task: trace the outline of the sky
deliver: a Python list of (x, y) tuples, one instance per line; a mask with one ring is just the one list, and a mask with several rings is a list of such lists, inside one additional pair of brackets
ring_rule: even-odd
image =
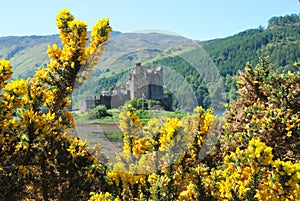
[(67, 7), (74, 15), (76, 19), (83, 20), (88, 23), (90, 29), (100, 17), (110, 17), (110, 23), (114, 30), (123, 32), (142, 31), (148, 29), (153, 29), (171, 32), (188, 38), (200, 40), (206, 40), (231, 36), (247, 29), (256, 28), (260, 26), (267, 27), (268, 21), (272, 16), (282, 16), (293, 13), (300, 14), (300, 4), (299, 0), (196, 0), (183, 0), (179, 1), (173, 0), (72, 0), (25, 0), (1, 0), (0, 25), (0, 36), (49, 35), (58, 33), (55, 23), (56, 14), (62, 9)]

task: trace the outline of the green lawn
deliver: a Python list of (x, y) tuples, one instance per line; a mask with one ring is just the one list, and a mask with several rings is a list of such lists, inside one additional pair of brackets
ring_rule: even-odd
[[(91, 117), (89, 112), (79, 114), (75, 114), (76, 122), (85, 123), (91, 123), (110, 124), (114, 124), (119, 122), (119, 116), (120, 110), (116, 109), (111, 109), (107, 112), (113, 115), (110, 117), (106, 117), (99, 119), (94, 118), (96, 117)], [(184, 113), (180, 112), (167, 111), (161, 110), (137, 110), (136, 112), (139, 117), (141, 122), (144, 123), (148, 122), (151, 118), (162, 118), (160, 117), (167, 118), (177, 118), (181, 119), (184, 115)]]

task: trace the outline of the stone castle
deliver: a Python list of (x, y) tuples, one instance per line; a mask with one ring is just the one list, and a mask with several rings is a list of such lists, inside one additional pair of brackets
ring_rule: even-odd
[(91, 99), (80, 100), (80, 112), (84, 112), (92, 109), (98, 105), (105, 105), (109, 109), (113, 108), (117, 108), (123, 105), (128, 101), (134, 98), (141, 98), (151, 100), (157, 100), (161, 102), (163, 107), (167, 110), (171, 109), (172, 102), (172, 98), (170, 94), (164, 94), (163, 91), (164, 82), (163, 81), (163, 67), (147, 66), (142, 66), (141, 63), (137, 63), (134, 69), (130, 72), (128, 76), (128, 80), (126, 84), (126, 88), (122, 87), (116, 87), (113, 89), (108, 91), (104, 91), (100, 96), (95, 96)]

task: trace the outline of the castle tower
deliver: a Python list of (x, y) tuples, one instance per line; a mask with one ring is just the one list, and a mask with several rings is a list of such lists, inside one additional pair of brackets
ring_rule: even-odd
[(130, 92), (130, 98), (142, 98), (142, 97), (144, 93), (144, 98), (148, 99), (157, 100), (163, 101), (163, 68), (161, 67), (149, 66), (142, 66), (141, 63), (137, 63), (136, 66), (129, 75), (128, 79), (127, 88)]

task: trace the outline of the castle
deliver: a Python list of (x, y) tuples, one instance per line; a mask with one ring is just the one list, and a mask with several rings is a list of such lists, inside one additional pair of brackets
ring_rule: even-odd
[(109, 109), (113, 108), (117, 108), (123, 105), (128, 101), (134, 98), (141, 98), (151, 100), (156, 100), (160, 101), (166, 110), (170, 110), (172, 103), (172, 98), (170, 94), (163, 94), (163, 87), (164, 84), (163, 79), (163, 67), (147, 66), (142, 66), (141, 63), (137, 63), (134, 69), (130, 72), (128, 76), (128, 80), (126, 84), (126, 88), (122, 87), (116, 87), (111, 90), (102, 92), (101, 96), (95, 96), (91, 99), (80, 100), (80, 112), (85, 112), (92, 109), (98, 105), (105, 105)]

